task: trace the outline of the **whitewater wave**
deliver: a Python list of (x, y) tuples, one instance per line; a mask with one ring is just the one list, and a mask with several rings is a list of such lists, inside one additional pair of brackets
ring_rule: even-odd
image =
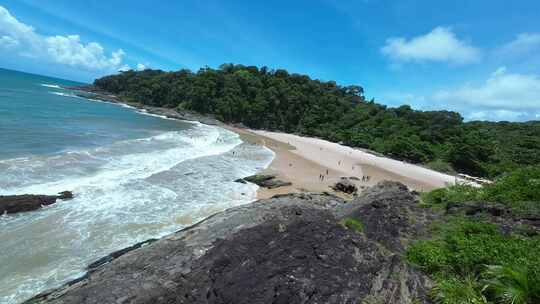
[(0, 161), (0, 194), (14, 194), (33, 193), (54, 194), (60, 191), (71, 190), (75, 195), (75, 199), (48, 206), (39, 211), (5, 216), (0, 216), (0, 249), (2, 260), (10, 263), (0, 263), (0, 291), (0, 303), (17, 303), (39, 292), (59, 285), (82, 274), (86, 265), (111, 252), (150, 238), (157, 238), (194, 223), (218, 211), (252, 201), (255, 197), (257, 186), (233, 182), (238, 178), (252, 174), (269, 165), (273, 157), (272, 152), (259, 146), (242, 143), (238, 135), (223, 129), (198, 123), (186, 130), (168, 132), (145, 138), (123, 141), (91, 150), (68, 151), (52, 156), (37, 156)]
[(61, 89), (63, 89), (58, 85), (52, 84), (48, 84), (43, 83), (39, 84), (44, 87), (52, 88)]
[[(163, 119), (172, 120), (176, 120), (176, 119), (168, 117), (164, 115), (161, 115), (148, 112), (146, 109), (138, 109), (125, 104), (120, 103), (120, 105), (126, 107), (134, 109), (137, 113), (144, 115), (156, 117)], [(191, 123), (198, 123), (200, 122), (191, 121), (187, 121), (187, 120), (184, 122)]]
[(60, 96), (67, 97), (83, 99), (88, 99), (76, 95), (72, 93), (68, 93), (60, 92), (50, 91), (48, 93)]
[(147, 138), (122, 141), (106, 146), (87, 151), (67, 151), (59, 155), (28, 157), (0, 161), (0, 169), (4, 174), (0, 176), (0, 194), (38, 193), (53, 194), (68, 189), (76, 191), (82, 187), (93, 185), (99, 182), (105, 184), (110, 180), (117, 180), (122, 179), (126, 181), (147, 177), (158, 172), (167, 170), (179, 163), (188, 159), (223, 153), (242, 143), (238, 135), (198, 123), (190, 130), (168, 132)]
[[(140, 114), (150, 116), (157, 117), (163, 119), (171, 120), (175, 120), (174, 118), (170, 118), (166, 116), (152, 113), (149, 112), (145, 109), (140, 109), (129, 105), (124, 103), (115, 102), (107, 101), (99, 99), (94, 99), (86, 97), (79, 96), (75, 94), (71, 93), (68, 93), (51, 91), (48, 93), (52, 94), (65, 97), (77, 98), (94, 102), (98, 102), (103, 103), (115, 105), (133, 110)], [(188, 122), (190, 121), (185, 121)]]

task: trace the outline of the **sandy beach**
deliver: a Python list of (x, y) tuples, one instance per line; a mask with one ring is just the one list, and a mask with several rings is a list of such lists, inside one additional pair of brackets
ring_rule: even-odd
[[(416, 165), (376, 155), (363, 151), (316, 138), (312, 138), (283, 133), (244, 129), (229, 127), (233, 131), (239, 133), (243, 139), (254, 144), (264, 145), (275, 153), (275, 157), (271, 164), (261, 174), (276, 174), (279, 179), (292, 182), (292, 186), (269, 189), (260, 188), (258, 192), (258, 199), (271, 197), (276, 194), (307, 191), (317, 192), (332, 191), (331, 186), (342, 177), (356, 177), (355, 183), (361, 190), (384, 180), (390, 180), (402, 182), (411, 189), (419, 191), (428, 191), (455, 183), (456, 177), (438, 172)], [(324, 179), (319, 178), (324, 174)], [(362, 179), (369, 176), (368, 180)]]
[[(126, 103), (113, 97), (112, 102), (128, 105), (149, 113), (173, 119), (196, 121), (225, 128), (238, 134), (248, 143), (265, 146), (275, 153), (275, 157), (269, 166), (260, 173), (265, 174), (275, 174), (279, 180), (291, 182), (292, 186), (281, 187), (273, 189), (259, 188), (257, 195), (258, 199), (268, 198), (274, 195), (295, 192), (334, 192), (331, 188), (341, 177), (354, 177), (358, 179), (353, 181), (360, 190), (364, 189), (384, 180), (400, 181), (412, 190), (427, 191), (453, 184), (457, 181), (466, 182), (453, 176), (434, 171), (424, 167), (376, 155), (362, 150), (349, 147), (317, 138), (313, 138), (284, 133), (241, 128), (223, 123), (213, 118), (191, 112), (184, 112), (180, 113), (173, 109), (148, 106), (136, 103)], [(110, 100), (112, 96), (97, 94), (100, 100)]]

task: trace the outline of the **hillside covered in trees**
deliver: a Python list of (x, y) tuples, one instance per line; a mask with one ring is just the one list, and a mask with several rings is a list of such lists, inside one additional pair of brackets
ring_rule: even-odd
[(540, 122), (515, 123), (507, 122), (464, 122), (459, 113), (447, 111), (417, 111), (408, 106), (392, 108), (365, 99), (363, 88), (359, 86), (341, 86), (332, 81), (325, 82), (312, 79), (305, 75), (293, 74), (281, 69), (273, 70), (263, 67), (223, 64), (219, 69), (203, 68), (196, 72), (185, 70), (166, 72), (157, 70), (129, 71), (95, 80), (94, 87), (115, 94), (125, 100), (154, 106), (175, 108), (213, 115), (224, 122), (241, 123), (251, 128), (274, 130), (318, 137), (356, 147), (370, 149), (400, 159), (416, 163), (423, 163), (439, 171), (457, 171), (474, 175), (492, 177), (519, 167), (540, 164)]

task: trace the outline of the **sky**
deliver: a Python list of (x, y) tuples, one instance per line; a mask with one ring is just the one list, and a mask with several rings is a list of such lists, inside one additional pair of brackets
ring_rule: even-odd
[(205, 66), (217, 68), (224, 62), (280, 68), (326, 81), (333, 80), (342, 85), (361, 85), (368, 98), (390, 106), (408, 105), (421, 110), (451, 110), (460, 112), (467, 120), (521, 121), (540, 120), (540, 0), (451, 0), (446, 1), (418, 0), (300, 0), (157, 1), (26, 0), (0, 1), (0, 67), (90, 83), (98, 77), (129, 69), (140, 70), (148, 68), (167, 70), (189, 69), (196, 70)]

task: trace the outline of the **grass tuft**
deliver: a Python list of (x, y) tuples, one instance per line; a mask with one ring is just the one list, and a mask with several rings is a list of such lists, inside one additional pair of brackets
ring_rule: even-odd
[(359, 220), (352, 218), (349, 217), (342, 220), (341, 223), (343, 225), (349, 229), (351, 229), (359, 233), (361, 233), (364, 231), (364, 227), (362, 223)]

